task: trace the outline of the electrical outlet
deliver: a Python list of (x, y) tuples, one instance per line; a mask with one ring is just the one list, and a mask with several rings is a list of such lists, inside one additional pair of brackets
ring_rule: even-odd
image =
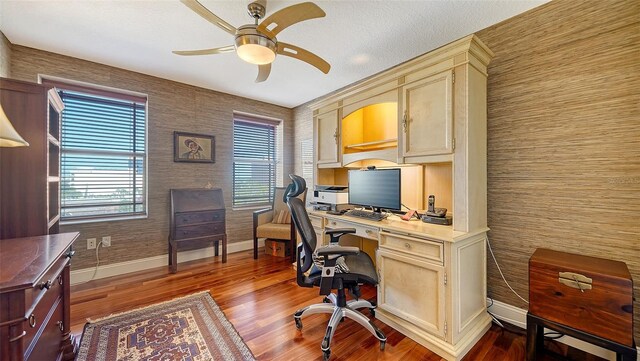
[(88, 238), (87, 241), (87, 249), (95, 249), (96, 247), (96, 238)]
[(102, 237), (102, 246), (105, 247), (110, 247), (111, 245), (111, 237), (109, 236), (106, 236)]

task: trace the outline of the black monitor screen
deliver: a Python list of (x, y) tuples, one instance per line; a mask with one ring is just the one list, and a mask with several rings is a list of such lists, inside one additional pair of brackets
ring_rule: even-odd
[(350, 204), (357, 205), (394, 210), (399, 210), (401, 207), (401, 177), (400, 169), (379, 169), (377, 170), (348, 170), (349, 182), (348, 195)]

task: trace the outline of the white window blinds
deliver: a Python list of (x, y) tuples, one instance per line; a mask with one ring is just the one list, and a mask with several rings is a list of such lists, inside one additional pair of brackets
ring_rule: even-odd
[(63, 220), (75, 220), (146, 215), (146, 101), (133, 100), (126, 96), (122, 99), (70, 90), (58, 90), (65, 106), (62, 114), (61, 141), (61, 216)]
[(276, 184), (276, 168), (277, 164), (276, 141), (276, 124), (269, 122), (250, 121), (234, 117), (234, 151), (233, 174), (233, 206), (238, 207), (244, 207), (264, 205), (272, 204), (273, 190)]

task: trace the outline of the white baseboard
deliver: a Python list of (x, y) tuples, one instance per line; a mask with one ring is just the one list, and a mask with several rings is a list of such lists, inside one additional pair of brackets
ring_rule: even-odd
[[(494, 300), (493, 305), (488, 308), (488, 311), (494, 315), (498, 319), (519, 327), (526, 330), (526, 318), (527, 310), (522, 309), (499, 301)], [(568, 336), (564, 336), (557, 340), (558, 341), (573, 347), (606, 359), (614, 361), (616, 360), (616, 354), (612, 351), (600, 347)], [(638, 357), (640, 360), (640, 347), (638, 347)], [(491, 300), (487, 299), (487, 304), (491, 304)], [(545, 332), (552, 330), (545, 329)]]
[[(97, 270), (93, 267), (70, 271), (70, 277), (71, 285), (87, 282), (91, 280), (95, 272), (94, 280), (109, 277), (125, 274), (168, 265), (168, 255), (157, 256), (99, 266)], [(214, 256), (214, 247), (208, 247), (206, 248), (181, 252), (178, 253), (178, 263), (200, 259)], [(236, 242), (228, 244), (227, 249), (227, 253), (233, 253), (253, 249), (253, 240), (245, 240), (247, 241)], [(259, 239), (258, 247), (264, 247), (264, 239)]]

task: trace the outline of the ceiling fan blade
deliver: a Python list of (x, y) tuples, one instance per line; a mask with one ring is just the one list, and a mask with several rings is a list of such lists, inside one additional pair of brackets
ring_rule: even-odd
[(311, 2), (306, 2), (287, 7), (276, 12), (264, 19), (256, 29), (260, 32), (270, 37), (275, 37), (280, 32), (286, 28), (294, 24), (302, 21), (326, 16), (325, 12), (315, 4)]
[(186, 56), (201, 55), (206, 55), (226, 53), (235, 51), (235, 45), (229, 45), (229, 46), (207, 49), (196, 50), (184, 51), (173, 51), (174, 54)]
[(196, 0), (181, 0), (181, 2), (202, 17), (227, 32), (235, 36), (236, 28), (231, 25), (214, 14), (200, 3)]
[(270, 73), (271, 68), (271, 64), (269, 63), (270, 64), (259, 65), (259, 70), (258, 75), (255, 81), (257, 83), (265, 81), (268, 77)]
[(324, 73), (327, 74), (331, 68), (330, 64), (318, 56), (306, 50), (296, 46), (278, 41), (277, 46), (277, 53), (281, 55), (292, 57), (305, 62), (315, 67)]

